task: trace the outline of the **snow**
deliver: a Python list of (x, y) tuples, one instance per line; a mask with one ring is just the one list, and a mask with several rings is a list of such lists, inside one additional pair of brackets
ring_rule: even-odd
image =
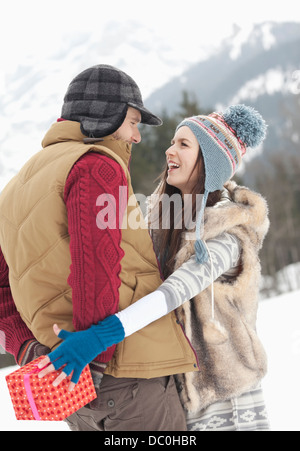
[(259, 38), (265, 51), (269, 50), (272, 46), (276, 44), (276, 40), (272, 32), (273, 24), (272, 22), (265, 22), (267, 23), (261, 24), (260, 28), (253, 28), (250, 22), (241, 27), (236, 24), (235, 25), (236, 34), (232, 40), (232, 48), (229, 55), (232, 60), (236, 59), (240, 56), (242, 51), (242, 47), (246, 42), (250, 40), (254, 43), (256, 38)]
[[(300, 398), (300, 326), (299, 322), (300, 314), (300, 289), (267, 300), (261, 301), (258, 314), (258, 332), (267, 352), (269, 361), (269, 371), (262, 384), (265, 396), (272, 431), (300, 431), (300, 417), (297, 409)], [(39, 431), (69, 431), (68, 426), (63, 422), (38, 422), (28, 421), (18, 422), (15, 418), (13, 409), (10, 400), (4, 376), (15, 370), (15, 366), (0, 370), (0, 431), (28, 431), (32, 430)]]
[(263, 387), (270, 419), (271, 427), (273, 431), (300, 431), (300, 418), (298, 408), (298, 403), (300, 399), (300, 325), (299, 321), (300, 315), (300, 290), (296, 290), (261, 302), (258, 315), (258, 333), (264, 345), (268, 355), (269, 365), (269, 370), (267, 375), (263, 381)]
[(254, 102), (261, 96), (266, 95), (272, 96), (276, 93), (299, 93), (299, 76), (298, 71), (284, 70), (280, 66), (271, 68), (256, 77), (247, 81), (235, 94), (230, 101), (230, 104), (235, 104), (243, 102), (246, 100)]
[(269, 50), (276, 42), (276, 40), (273, 34), (272, 33), (272, 23), (268, 22), (270, 23), (265, 23), (262, 27), (263, 42), (263, 46), (265, 50)]
[(262, 278), (260, 289), (260, 295), (261, 299), (275, 297), (288, 292), (300, 290), (300, 262), (296, 262), (288, 265), (280, 270), (276, 274), (274, 278), (265, 274)]

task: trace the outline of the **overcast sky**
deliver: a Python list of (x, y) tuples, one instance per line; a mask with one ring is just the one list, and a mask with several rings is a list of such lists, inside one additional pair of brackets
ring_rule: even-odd
[[(6, 110), (4, 116), (11, 122), (8, 112), (10, 107), (14, 115), (21, 113), (20, 105), (10, 103), (10, 98), (15, 101), (18, 93), (22, 94), (24, 107), (24, 90), (28, 89), (28, 97), (25, 101), (33, 107), (32, 116), (40, 117), (41, 111), (34, 109), (43, 103), (52, 109), (51, 104), (60, 104), (70, 80), (81, 71), (92, 65), (103, 63), (114, 65), (131, 75), (140, 86), (144, 99), (174, 76), (180, 75), (192, 64), (198, 62), (214, 49), (219, 47), (222, 40), (232, 34), (234, 25), (241, 27), (240, 39), (247, 39), (247, 35), (254, 24), (268, 21), (293, 21), (300, 22), (300, 9), (299, 0), (251, 0), (247, 2), (239, 0), (216, 0), (212, 1), (190, 0), (111, 0), (105, 1), (95, 0), (10, 0), (1, 2), (0, 51), (0, 100), (5, 97)], [(42, 112), (45, 116), (53, 114), (53, 109), (48, 112), (45, 108)], [(30, 67), (35, 75), (28, 74)]]
[(84, 32), (92, 34), (101, 32), (108, 22), (124, 23), (131, 21), (141, 24), (145, 30), (145, 34), (140, 33), (140, 41), (147, 40), (147, 30), (154, 30), (157, 36), (162, 38), (162, 42), (172, 46), (180, 58), (185, 54), (198, 53), (201, 58), (200, 47), (207, 48), (218, 44), (223, 37), (228, 36), (231, 32), (234, 23), (246, 29), (255, 22), (270, 21), (300, 21), (300, 9), (299, 0), (286, 0), (282, 1), (266, 0), (252, 0), (247, 2), (239, 0), (217, 0), (213, 1), (189, 0), (185, 1), (169, 0), (153, 0), (149, 1), (133, 0), (112, 0), (104, 2), (100, 0), (53, 0), (49, 1), (33, 0), (10, 0), (1, 4), (0, 50), (1, 64), (1, 70), (11, 74), (22, 61), (34, 61), (40, 59), (48, 59), (51, 63), (51, 57), (63, 44), (65, 40)]

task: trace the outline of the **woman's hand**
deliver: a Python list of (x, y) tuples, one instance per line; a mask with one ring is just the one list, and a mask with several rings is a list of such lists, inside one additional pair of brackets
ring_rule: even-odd
[[(70, 392), (77, 383), (84, 368), (100, 354), (105, 351), (109, 347), (122, 341), (126, 335), (122, 324), (117, 315), (113, 315), (106, 318), (96, 325), (92, 325), (89, 329), (83, 331), (71, 332), (61, 329), (55, 324), (53, 327), (54, 333), (64, 341), (38, 364), (38, 368), (42, 369), (38, 376), (41, 378), (54, 371), (63, 368), (63, 370), (53, 383), (55, 387), (64, 380), (67, 376), (71, 375), (71, 382), (69, 388)], [(45, 365), (48, 365), (45, 369)]]
[[(38, 375), (39, 379), (44, 377), (52, 372), (56, 371), (56, 370), (53, 364), (49, 365), (51, 362), (49, 355), (47, 355), (44, 359), (39, 362), (38, 367), (40, 369), (44, 368)], [(57, 377), (53, 383), (54, 387), (58, 386), (67, 376), (67, 374), (66, 373), (62, 371), (60, 375)], [(61, 330), (55, 323), (53, 326), (53, 331), (58, 337), (61, 331)], [(71, 391), (73, 390), (76, 384), (74, 382), (70, 382), (68, 390)]]

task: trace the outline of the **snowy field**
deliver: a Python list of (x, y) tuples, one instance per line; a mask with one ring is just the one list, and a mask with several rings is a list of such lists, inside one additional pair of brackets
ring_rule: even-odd
[[(258, 318), (258, 331), (267, 351), (269, 359), (269, 373), (263, 381), (263, 385), (272, 431), (300, 431), (300, 418), (298, 407), (300, 400), (300, 290), (260, 302)], [(31, 430), (40, 431), (65, 431), (69, 430), (64, 422), (34, 422), (28, 421), (20, 422), (16, 421), (5, 381), (5, 375), (13, 371), (13, 366), (0, 370), (0, 431), (11, 431)]]

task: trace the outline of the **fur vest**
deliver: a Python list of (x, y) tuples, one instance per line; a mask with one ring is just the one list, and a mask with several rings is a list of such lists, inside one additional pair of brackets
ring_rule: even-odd
[[(267, 361), (265, 352), (256, 332), (256, 320), (258, 305), (258, 295), (261, 269), (258, 254), (269, 227), (268, 212), (266, 201), (259, 195), (244, 187), (237, 186), (234, 182), (228, 182), (225, 186), (233, 200), (218, 207), (210, 207), (205, 209), (204, 236), (205, 241), (214, 238), (225, 232), (233, 234), (239, 239), (242, 247), (240, 272), (237, 277), (229, 282), (219, 279), (214, 284), (214, 307), (215, 321), (211, 320), (211, 286), (176, 310), (177, 315), (184, 328), (185, 332), (198, 356), (200, 371), (195, 373), (187, 373), (176, 376), (182, 403), (187, 411), (197, 412), (215, 402), (239, 396), (256, 386), (266, 373)], [(182, 265), (194, 252), (194, 242), (183, 239), (182, 246), (176, 258), (175, 269)]]

